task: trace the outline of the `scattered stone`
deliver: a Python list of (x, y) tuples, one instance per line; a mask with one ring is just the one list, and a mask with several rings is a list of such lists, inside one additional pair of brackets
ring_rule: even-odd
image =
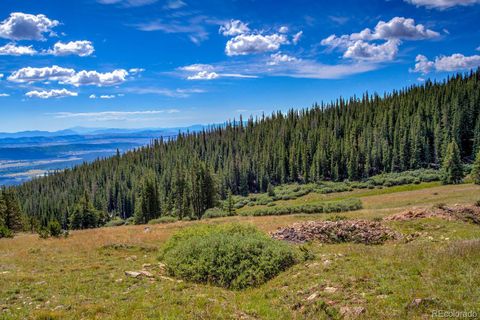
[(298, 243), (302, 243), (315, 240), (324, 243), (335, 243), (350, 242), (368, 244), (381, 244), (388, 240), (392, 240), (401, 238), (400, 234), (378, 222), (362, 220), (343, 220), (339, 221), (312, 221), (301, 223), (296, 223), (289, 227), (281, 228), (271, 234), (274, 239)]
[(354, 318), (358, 317), (362, 314), (365, 313), (366, 309), (365, 308), (360, 306), (350, 307), (345, 306), (340, 308), (340, 314), (345, 318)]
[(121, 278), (117, 279), (116, 278), (115, 282), (118, 283), (122, 282), (124, 280)]
[(137, 256), (135, 255), (134, 255), (127, 257), (126, 260), (129, 261), (136, 261), (137, 260)]
[(325, 260), (324, 262), (323, 260), (323, 265), (326, 267), (330, 265), (332, 262), (329, 260)]
[(150, 268), (152, 265), (148, 263), (146, 263), (142, 265), (142, 267), (143, 269), (148, 268)]
[(307, 301), (311, 301), (315, 299), (316, 297), (317, 299), (318, 293), (319, 292), (314, 292), (314, 293), (310, 295), (307, 299)]
[(130, 277), (137, 278), (142, 274), (140, 272), (132, 271), (125, 271), (125, 275)]
[(172, 278), (165, 276), (160, 276), (161, 279), (174, 282), (175, 280)]
[(437, 299), (433, 298), (415, 298), (408, 306), (408, 308), (418, 308), (432, 306), (436, 305), (438, 303)]
[(150, 227), (145, 227), (144, 229), (144, 233), (149, 233), (151, 231)]
[(145, 270), (141, 270), (140, 273), (142, 275), (149, 278), (153, 278), (154, 277), (153, 274)]
[(325, 292), (330, 293), (335, 293), (338, 289), (334, 287), (325, 287), (324, 290)]

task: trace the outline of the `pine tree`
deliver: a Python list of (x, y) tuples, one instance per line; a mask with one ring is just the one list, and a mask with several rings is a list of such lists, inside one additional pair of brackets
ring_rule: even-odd
[(228, 192), (227, 201), (227, 211), (229, 216), (231, 216), (235, 215), (235, 209), (234, 205), (233, 196), (231, 191)]
[(474, 183), (480, 185), (480, 149), (477, 154), (472, 168), (471, 174), (472, 180), (473, 178)]
[(463, 170), (462, 163), (460, 157), (460, 152), (457, 144), (453, 139), (452, 142), (448, 145), (444, 159), (442, 168), (443, 172), (442, 182), (445, 184), (457, 184), (461, 182), (463, 178)]
[(3, 217), (4, 223), (5, 226), (12, 231), (20, 231), (22, 228), (22, 216), (20, 206), (16, 195), (12, 189), (8, 189), (2, 191), (5, 204), (5, 209)]
[(267, 193), (269, 197), (274, 197), (275, 195), (275, 191), (273, 185), (270, 183), (269, 182), (267, 189)]
[(101, 221), (100, 214), (94, 207), (86, 190), (82, 198), (77, 204), (72, 213), (70, 217), (70, 229), (85, 229), (98, 227)]

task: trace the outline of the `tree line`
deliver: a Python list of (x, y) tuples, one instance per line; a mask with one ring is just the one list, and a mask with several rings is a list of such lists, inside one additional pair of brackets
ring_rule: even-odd
[[(230, 194), (246, 195), (250, 193), (266, 192), (273, 186), (288, 183), (306, 183), (323, 181), (361, 180), (385, 172), (397, 172), (421, 168), (439, 168), (448, 162), (472, 163), (480, 149), (480, 70), (466, 74), (459, 74), (440, 82), (427, 81), (423, 84), (381, 95), (365, 93), (362, 97), (342, 98), (327, 104), (316, 104), (307, 109), (276, 112), (270, 115), (230, 122), (193, 133), (179, 133), (175, 139), (155, 139), (147, 146), (109, 158), (101, 159), (27, 182), (15, 188), (23, 212), (30, 217), (34, 217), (40, 225), (46, 225), (53, 219), (59, 221), (63, 228), (86, 228), (98, 226), (115, 217), (135, 219), (138, 224), (166, 215), (182, 218), (200, 218), (207, 209), (213, 207)], [(447, 159), (448, 153), (453, 159)]]

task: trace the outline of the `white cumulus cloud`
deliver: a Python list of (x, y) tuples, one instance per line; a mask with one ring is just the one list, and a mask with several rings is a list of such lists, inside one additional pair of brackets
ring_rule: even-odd
[(253, 34), (249, 35), (239, 35), (231, 39), (227, 42), (225, 51), (228, 56), (246, 55), (251, 54), (262, 53), (270, 51), (275, 51), (279, 49), (282, 44), (288, 43), (287, 38), (282, 34), (263, 35), (259, 34)]
[(278, 52), (278, 53), (273, 54), (269, 57), (271, 58), (270, 61), (267, 62), (268, 65), (277, 65), (282, 63), (286, 63), (298, 61), (299, 59), (296, 58), (292, 56)]
[(50, 67), (46, 67), (38, 68), (28, 67), (20, 69), (12, 73), (8, 78), (9, 81), (14, 82), (23, 83), (27, 82), (50, 81), (61, 81), (67, 79), (75, 74), (75, 70), (73, 69), (60, 67), (56, 65)]
[(468, 6), (480, 3), (480, 0), (404, 0), (407, 2), (417, 6), (423, 6), (429, 8), (439, 9), (441, 10), (446, 9), (457, 6)]
[(346, 58), (350, 58), (358, 60), (381, 61), (386, 61), (393, 60), (396, 56), (398, 52), (398, 46), (400, 42), (399, 40), (390, 40), (380, 45), (368, 43), (361, 40), (359, 40), (345, 50), (344, 57)]
[(187, 77), (188, 80), (212, 80), (218, 78), (219, 76), (216, 72), (202, 71), (199, 72), (193, 75)]
[(78, 96), (78, 93), (70, 91), (66, 89), (52, 89), (54, 90), (46, 91), (38, 91), (36, 90), (28, 92), (25, 94), (27, 97), (34, 98), (46, 99), (53, 98), (58, 98), (69, 97)]
[(8, 81), (20, 83), (50, 81), (57, 81), (61, 83), (69, 84), (77, 87), (86, 85), (105, 86), (109, 86), (118, 85), (126, 81), (126, 79), (129, 73), (123, 69), (118, 69), (111, 72), (107, 72), (103, 73), (95, 71), (88, 71), (84, 70), (77, 72), (73, 69), (60, 67), (56, 65), (49, 67), (38, 68), (28, 67), (20, 69), (12, 73), (8, 78)]
[(410, 71), (426, 74), (434, 71), (441, 72), (447, 72), (467, 70), (475, 68), (480, 67), (480, 55), (466, 56), (462, 54), (457, 53), (450, 56), (440, 56), (436, 57), (434, 61), (430, 61), (427, 57), (423, 55), (417, 55), (416, 60), (415, 68)]
[[(389, 22), (379, 21), (373, 30), (367, 28), (357, 33), (348, 34), (339, 36), (335, 35), (331, 35), (321, 41), (321, 44), (328, 47), (332, 50), (337, 49), (343, 51), (345, 58), (350, 58), (364, 60), (374, 60), (378, 61), (394, 59), (398, 52), (398, 48), (402, 40), (408, 41), (432, 39), (441, 36), (438, 32), (427, 28), (421, 24), (416, 24), (414, 19), (401, 17), (393, 17)], [(368, 41), (386, 41), (381, 44), (373, 43)]]
[(94, 47), (90, 41), (83, 40), (81, 41), (73, 41), (66, 43), (59, 42), (55, 43), (53, 49), (47, 51), (47, 53), (57, 56), (77, 55), (83, 57), (91, 55), (94, 51)]
[(14, 56), (29, 55), (33, 55), (37, 54), (37, 51), (31, 46), (18, 46), (12, 43), (10, 43), (0, 47), (0, 55), (10, 55)]
[(118, 85), (126, 81), (126, 77), (128, 76), (128, 72), (123, 69), (118, 69), (111, 72), (102, 73), (95, 71), (89, 71), (83, 70), (76, 73), (72, 76), (64, 80), (64, 82), (72, 85), (77, 87), (86, 85), (105, 86), (109, 86)]
[(59, 25), (59, 21), (50, 19), (46, 16), (42, 14), (35, 15), (18, 12), (14, 12), (6, 19), (0, 23), (0, 37), (3, 38), (13, 40), (45, 40), (45, 34), (54, 35), (52, 29), (58, 25)]
[(219, 32), (223, 34), (225, 36), (234, 36), (247, 33), (250, 31), (248, 25), (239, 20), (230, 20), (220, 27)]

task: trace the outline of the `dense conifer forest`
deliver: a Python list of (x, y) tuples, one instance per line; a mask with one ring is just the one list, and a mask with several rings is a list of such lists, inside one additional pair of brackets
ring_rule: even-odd
[(426, 82), (420, 86), (414, 86), (380, 96), (376, 94), (337, 100), (328, 104), (315, 104), (312, 108), (284, 113), (280, 112), (254, 119), (234, 121), (221, 126), (214, 126), (197, 133), (181, 134), (175, 139), (165, 140), (161, 138), (142, 148), (106, 159), (102, 159), (25, 183), (15, 189), (22, 210), (28, 216), (37, 218), (43, 226), (53, 219), (58, 220), (63, 227), (84, 228), (95, 227), (114, 217), (125, 219), (133, 216), (139, 224), (163, 216), (200, 218), (207, 209), (215, 206), (219, 200), (228, 198), (230, 193), (242, 195), (259, 192), (267, 192), (273, 186), (288, 183), (306, 183), (323, 181), (361, 180), (383, 172), (397, 172), (420, 168), (441, 168), (449, 145), (456, 144), (455, 150), (463, 163), (472, 163), (480, 147), (480, 70), (468, 74), (454, 76), (441, 83)]

